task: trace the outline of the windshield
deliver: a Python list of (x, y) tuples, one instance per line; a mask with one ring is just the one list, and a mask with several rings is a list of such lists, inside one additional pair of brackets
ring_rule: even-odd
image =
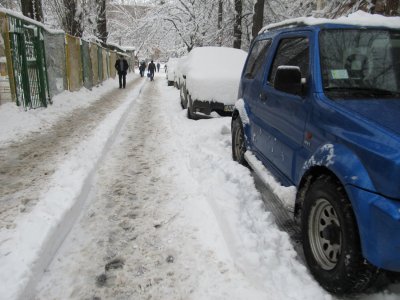
[(400, 31), (359, 29), (355, 30), (341, 29), (328, 30), (322, 30), (320, 34), (320, 53), (324, 92), (331, 98), (400, 98)]

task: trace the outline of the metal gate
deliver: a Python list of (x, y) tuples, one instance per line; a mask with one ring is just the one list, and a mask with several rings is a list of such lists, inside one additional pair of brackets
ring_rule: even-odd
[(43, 39), (42, 28), (31, 24), (23, 20), (8, 15), (9, 25), (9, 36), (11, 44), (13, 69), (14, 73), (16, 101), (17, 105), (22, 105), (25, 109), (29, 108), (46, 107), (48, 103), (51, 103), (48, 85), (47, 71), (45, 62), (44, 43)]

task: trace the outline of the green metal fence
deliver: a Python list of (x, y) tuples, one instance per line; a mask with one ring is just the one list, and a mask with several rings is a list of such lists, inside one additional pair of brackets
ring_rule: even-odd
[(47, 71), (46, 68), (42, 28), (36, 26), (14, 17), (8, 15), (9, 25), (9, 38), (11, 43), (13, 68), (14, 72), (16, 101), (18, 105), (28, 108), (46, 107), (48, 103), (51, 103), (48, 85)]
[(81, 42), (81, 46), (82, 66), (83, 85), (90, 90), (93, 85), (92, 65), (90, 57), (89, 42), (82, 40)]

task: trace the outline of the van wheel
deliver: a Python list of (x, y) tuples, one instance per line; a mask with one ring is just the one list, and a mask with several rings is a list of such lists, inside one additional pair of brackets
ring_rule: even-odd
[(187, 105), (187, 118), (190, 119), (196, 120), (196, 119), (193, 113), (192, 112), (192, 98), (187, 92), (187, 100), (188, 98)]
[(185, 109), (185, 104), (183, 104), (187, 101), (185, 101), (185, 97), (183, 87), (180, 89), (180, 101), (182, 109)]
[(240, 116), (237, 116), (236, 118), (232, 120), (231, 130), (232, 138), (232, 155), (233, 159), (243, 165), (247, 166), (247, 163), (244, 157), (246, 150), (245, 140), (243, 126)]
[(370, 286), (378, 276), (378, 269), (373, 266), (364, 259), (361, 252), (360, 240), (357, 225), (351, 204), (346, 194), (342, 185), (331, 177), (326, 175), (322, 175), (312, 184), (306, 194), (302, 211), (302, 235), (304, 255), (311, 272), (319, 283), (329, 292), (340, 295), (344, 294), (361, 292)]

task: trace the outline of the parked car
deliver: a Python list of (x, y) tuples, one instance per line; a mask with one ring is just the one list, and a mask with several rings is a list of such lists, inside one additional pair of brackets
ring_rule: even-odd
[(231, 115), (237, 96), (241, 73), (247, 54), (244, 50), (222, 47), (200, 47), (192, 50), (188, 55), (182, 67), (182, 77), (184, 80), (180, 92), (182, 108), (187, 109), (189, 119), (210, 118), (213, 112), (221, 116)]
[(175, 69), (174, 84), (174, 85), (177, 89), (181, 89), (182, 86), (184, 81), (183, 74), (183, 70), (187, 57), (188, 56), (181, 56), (177, 61)]
[(166, 65), (167, 65), (166, 74), (168, 86), (170, 86), (174, 85), (175, 74), (175, 70), (177, 62), (178, 62), (178, 58), (169, 58), (169, 59)]
[(282, 185), (298, 187), (293, 213), (302, 229), (302, 241), (305, 258), (311, 272), (319, 283), (328, 291), (337, 294), (358, 293), (371, 286), (381, 271), (386, 270), (400, 272), (400, 185), (397, 181), (400, 177), (400, 25), (398, 18), (358, 14), (347, 19), (336, 20), (300, 19), (265, 28), (253, 42), (241, 78), (238, 99), (232, 118), (232, 146), (233, 158), (239, 162), (257, 168), (257, 164), (251, 163), (254, 156)]

